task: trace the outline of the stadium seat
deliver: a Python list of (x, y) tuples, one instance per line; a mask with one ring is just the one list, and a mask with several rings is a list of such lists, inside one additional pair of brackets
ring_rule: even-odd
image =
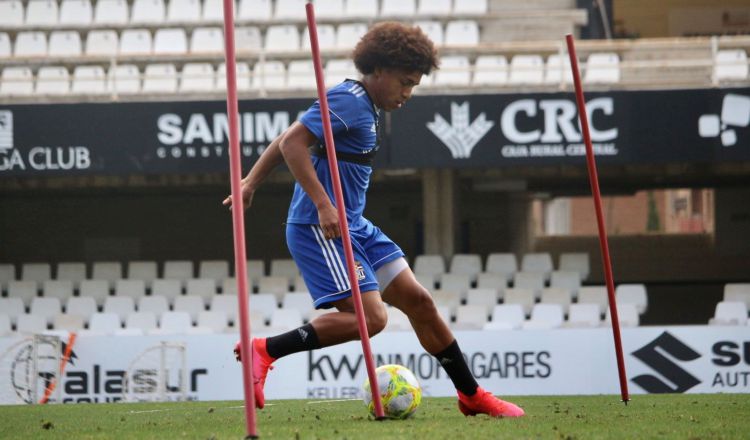
[(224, 50), (224, 41), (222, 29), (217, 27), (208, 27), (206, 28), (197, 28), (192, 32), (190, 40), (190, 52), (193, 54), (221, 54)]
[(290, 281), (300, 274), (298, 267), (293, 259), (272, 259), (270, 267), (270, 276), (281, 276), (285, 277)]
[(60, 25), (69, 26), (76, 26), (83, 27), (91, 24), (93, 17), (93, 8), (90, 0), (63, 0), (60, 5), (59, 18)]
[(38, 283), (37, 281), (25, 281), (10, 281), (8, 284), (8, 297), (13, 298), (20, 298), (26, 307), (30, 305), (33, 298), (37, 297)]
[(92, 279), (97, 280), (106, 280), (110, 289), (112, 289), (116, 280), (123, 278), (122, 273), (122, 265), (118, 262), (94, 262), (92, 266)]
[(11, 28), (20, 27), (23, 25), (24, 17), (24, 7), (21, 0), (9, 0), (0, 2), (0, 28)]
[(113, 69), (110, 69), (109, 78), (110, 89), (116, 93), (129, 94), (140, 93), (141, 89), (141, 83), (140, 72), (137, 66), (126, 64), (117, 66)]
[[(320, 51), (326, 51), (336, 49), (336, 31), (333, 25), (322, 24), (317, 26), (318, 38), (318, 43)], [(302, 49), (308, 51), (310, 50), (309, 30), (306, 26), (301, 39)]]
[(115, 288), (114, 290), (115, 296), (121, 296), (133, 298), (136, 302), (140, 298), (145, 296), (146, 290), (145, 281), (138, 279), (120, 279), (115, 281)]
[(272, 14), (272, 0), (240, 0), (237, 16), (237, 20), (266, 21), (271, 20)]
[(439, 46), (443, 45), (444, 39), (443, 28), (442, 24), (438, 21), (418, 21), (413, 24), (420, 28), (435, 45)]
[(167, 260), (164, 264), (164, 272), (162, 278), (180, 280), (183, 286), (185, 281), (194, 277), (194, 269), (192, 261), (182, 260)]
[(212, 279), (202, 278), (193, 279), (187, 280), (185, 293), (189, 296), (199, 296), (207, 306), (211, 299), (216, 293), (216, 282)]
[(648, 305), (648, 298), (645, 285), (641, 284), (621, 284), (616, 287), (615, 293), (618, 306), (622, 303), (630, 303), (636, 305), (639, 315), (646, 312)]
[(184, 30), (179, 28), (177, 29), (159, 29), (155, 32), (153, 46), (153, 53), (156, 55), (182, 55), (187, 53), (188, 49), (187, 36)]
[(215, 285), (219, 286), (223, 280), (229, 277), (229, 263), (225, 260), (205, 260), (199, 262), (198, 269), (198, 276), (202, 279), (211, 279), (215, 281)]
[(388, 320), (384, 331), (407, 331), (412, 329), (410, 322), (407, 316), (401, 311), (397, 307), (388, 306), (386, 309), (388, 317)]
[(444, 44), (447, 46), (462, 46), (471, 47), (476, 46), (480, 43), (479, 28), (477, 22), (472, 20), (455, 20), (447, 23), (445, 30), (445, 39)]
[(492, 253), (487, 257), (485, 272), (501, 275), (508, 281), (512, 280), (514, 275), (518, 270), (518, 264), (515, 255), (511, 253)]
[(62, 308), (60, 299), (55, 297), (51, 298), (41, 297), (34, 297), (31, 303), (30, 314), (40, 316), (44, 318), (47, 325), (51, 325), (53, 320), (56, 315), (62, 312)]
[(344, 10), (344, 17), (367, 18), (375, 18), (378, 13), (378, 0), (345, 0), (346, 2)]
[(43, 57), (47, 55), (47, 40), (45, 34), (39, 31), (22, 31), (17, 34), (14, 47), (14, 57)]
[[(202, 17), (201, 21), (206, 23), (211, 22), (223, 22), (223, 0), (204, 0), (203, 4), (202, 13)], [(237, 17), (238, 9), (236, 0), (235, 3), (235, 17)]]
[(516, 55), (511, 59), (508, 83), (512, 85), (537, 85), (543, 83), (544, 75), (544, 62), (541, 56), (537, 55)]
[[(250, 310), (249, 317), (250, 323), (254, 333), (263, 332), (267, 332), (267, 320), (264, 319), (263, 314), (255, 310)], [(234, 330), (236, 333), (239, 329), (239, 325), (235, 323)]]
[(164, 312), (160, 319), (160, 326), (158, 330), (149, 332), (155, 334), (185, 334), (192, 326), (191, 320), (192, 320), (191, 316), (186, 312), (176, 311)]
[(38, 69), (35, 93), (39, 95), (64, 95), (70, 93), (70, 79), (68, 71), (65, 67), (59, 66), (45, 66)]
[(578, 272), (582, 281), (588, 278), (590, 271), (590, 266), (588, 253), (582, 252), (584, 253), (561, 253), (559, 261), (559, 270), (564, 271), (571, 271)]
[(165, 21), (165, 5), (163, 0), (134, 0), (132, 4), (130, 22), (132, 24), (159, 24)]
[[(621, 327), (637, 327), (640, 323), (639, 313), (635, 304), (627, 303), (622, 303), (618, 301), (617, 306), (619, 320)], [(609, 308), (607, 308), (604, 324), (608, 326), (611, 325), (611, 316)]]
[(723, 292), (723, 301), (739, 301), (743, 302), (750, 307), (750, 283), (729, 283), (725, 284)]
[(599, 305), (588, 303), (576, 303), (570, 305), (568, 319), (566, 323), (567, 327), (575, 328), (586, 327), (598, 327), (601, 323), (601, 315)]
[(151, 288), (153, 281), (158, 278), (158, 264), (154, 261), (130, 261), (127, 265), (127, 273), (128, 279), (136, 279), (143, 280), (147, 288)]
[(27, 96), (33, 94), (33, 89), (34, 85), (33, 80), (33, 74), (30, 68), (26, 67), (8, 67), (3, 69), (2, 78), (2, 82), (0, 85), (0, 95), (9, 96)]
[(78, 332), (84, 329), (85, 325), (84, 318), (78, 315), (74, 315), (59, 313), (53, 318), (52, 327), (55, 330), (62, 330), (68, 332)]
[(458, 15), (476, 15), (480, 16), (486, 14), (488, 11), (488, 0), (457, 0), (454, 4), (453, 14)]
[(0, 311), (9, 317), (11, 324), (16, 325), (18, 316), (25, 313), (25, 308), (23, 302), (21, 298), (14, 297), (10, 298), (4, 298), (0, 297)]
[(182, 291), (181, 281), (173, 279), (155, 279), (152, 284), (152, 296), (164, 296), (171, 303), (173, 303), (175, 298), (181, 295)]
[(434, 86), (468, 86), (471, 78), (471, 64), (466, 56), (457, 55), (455, 56), (445, 56), (440, 58), (440, 69), (435, 73)]
[(112, 313), (118, 316), (119, 320), (123, 323), (127, 316), (135, 311), (135, 300), (131, 297), (122, 297), (110, 296), (105, 299), (103, 310), (104, 313)]
[(326, 87), (331, 87), (336, 85), (348, 78), (353, 79), (357, 79), (359, 75), (354, 63), (351, 59), (333, 59), (326, 62), (325, 69), (325, 73)]
[(493, 288), (476, 288), (467, 290), (466, 303), (468, 305), (476, 305), (485, 307), (489, 311), (497, 304), (498, 296), (498, 290)]
[(420, 16), (450, 16), (452, 9), (452, 0), (419, 0), (416, 13)]
[(79, 295), (92, 298), (95, 302), (97, 306), (102, 306), (109, 295), (110, 288), (107, 280), (85, 280), (80, 282)]
[(286, 70), (283, 63), (279, 61), (267, 61), (256, 63), (253, 69), (253, 75), (252, 88), (256, 90), (280, 90), (286, 88)]
[(74, 289), (78, 289), (80, 285), (80, 282), (86, 279), (86, 265), (82, 262), (62, 262), (57, 265), (56, 280), (63, 280), (72, 281)]
[(304, 293), (308, 294), (309, 290), (305, 282), (303, 276), (299, 275), (294, 278), (294, 279), (292, 287), (292, 291)]
[(619, 82), (621, 77), (620, 70), (620, 57), (615, 53), (595, 53), (588, 56), (585, 68), (584, 82), (590, 84), (614, 84)]
[(440, 316), (447, 325), (451, 324), (452, 318), (452, 311), (451, 307), (443, 305), (437, 305), (436, 308)]
[(266, 277), (261, 277), (259, 281), (258, 288), (258, 293), (269, 293), (275, 295), (277, 299), (277, 302), (281, 302), (284, 295), (289, 289), (289, 279), (285, 276), (270, 276)]
[(26, 10), (26, 14), (25, 25), (28, 27), (52, 27), (57, 25), (59, 17), (59, 10), (57, 0), (30, 0), (27, 5)]
[(516, 273), (514, 276), (514, 282), (513, 284), (514, 288), (520, 288), (532, 290), (534, 292), (535, 298), (540, 299), (541, 291), (545, 286), (544, 276), (538, 272), (526, 272), (522, 271)]
[(718, 50), (714, 58), (713, 79), (718, 82), (722, 81), (743, 80), (747, 79), (749, 70), (747, 52), (743, 49), (730, 49), (726, 50)]
[[(228, 295), (237, 295), (238, 291), (237, 279), (233, 277), (229, 278), (226, 278), (222, 281), (221, 292)], [(253, 290), (252, 285), (252, 280), (248, 279), (248, 283), (247, 292), (252, 294)]]
[(276, 5), (274, 17), (277, 20), (285, 20), (304, 21), (306, 18), (305, 8), (306, 0), (276, 0)]
[(472, 84), (476, 86), (491, 85), (505, 85), (508, 81), (508, 65), (506, 57), (499, 55), (481, 55), (476, 58), (474, 66), (474, 74)]
[(23, 334), (36, 334), (44, 332), (47, 330), (47, 326), (46, 321), (44, 317), (38, 315), (28, 314), (24, 314), (17, 317), (16, 332)]
[(452, 315), (461, 302), (461, 297), (459, 292), (447, 290), (437, 289), (431, 292), (433, 300), (438, 307), (443, 306), (448, 308), (450, 314)]
[(93, 30), (88, 33), (85, 45), (85, 54), (89, 56), (113, 56), (117, 54), (118, 50), (119, 40), (117, 34), (114, 30)]
[(504, 300), (504, 304), (516, 304), (521, 306), (525, 315), (529, 315), (535, 302), (535, 293), (533, 290), (524, 288), (510, 288), (505, 290)]
[(205, 310), (204, 302), (205, 303), (203, 298), (197, 295), (188, 295), (175, 298), (173, 310), (185, 312), (189, 314), (192, 321), (195, 322), (199, 312)]
[(144, 55), (152, 54), (153, 49), (153, 45), (151, 33), (147, 30), (143, 29), (125, 29), (121, 34), (119, 44), (119, 53), (121, 56)]
[(569, 289), (571, 292), (573, 298), (577, 298), (579, 290), (581, 286), (580, 275), (578, 272), (568, 271), (564, 271), (552, 271), (550, 279), (550, 287), (555, 287)]
[(50, 264), (46, 263), (24, 263), (21, 267), (21, 280), (26, 281), (35, 281), (39, 283), (52, 279), (51, 272), (51, 268)]
[(138, 311), (143, 312), (152, 312), (158, 317), (164, 312), (169, 311), (169, 306), (168, 301), (166, 297), (161, 295), (154, 295), (150, 296), (146, 296), (139, 298), (138, 303)]
[(10, 317), (3, 311), (0, 315), (0, 337), (4, 337), (9, 336), (13, 333)]
[(498, 297), (502, 299), (504, 290), (508, 287), (507, 281), (504, 276), (492, 273), (482, 273), (478, 274), (476, 287), (482, 289), (492, 289), (496, 291)]
[(500, 304), (502, 305), (497, 305), (493, 308), (490, 322), (484, 325), (484, 330), (506, 330), (519, 329), (522, 325), (525, 319), (525, 314), (523, 306), (520, 304)]
[(418, 255), (415, 260), (414, 267), (414, 273), (418, 275), (427, 275), (432, 276), (434, 281), (437, 281), (440, 277), (440, 275), (446, 272), (445, 261), (441, 255)]
[(743, 326), (748, 325), (748, 307), (743, 301), (722, 301), (717, 303), (714, 315), (708, 322), (709, 325), (720, 325)]
[(125, 329), (135, 328), (143, 330), (144, 332), (152, 330), (158, 328), (156, 314), (151, 311), (141, 311), (128, 314), (125, 323)]
[(265, 50), (269, 52), (292, 52), (300, 50), (300, 35), (295, 25), (272, 25), (267, 28), (265, 36)]
[(227, 315), (225, 312), (217, 311), (203, 311), (198, 314), (197, 327), (204, 327), (210, 329), (212, 333), (221, 333), (226, 331), (228, 327), (227, 319)]
[(471, 280), (470, 275), (458, 273), (459, 274), (452, 273), (442, 274), (440, 281), (440, 289), (456, 292), (462, 299), (465, 298), (467, 290), (471, 287)]
[(282, 303), (282, 308), (287, 309), (293, 309), (298, 310), (305, 321), (309, 320), (313, 307), (312, 299), (309, 294), (302, 292), (289, 292), (284, 295)]
[[(327, 19), (334, 19), (341, 18), (345, 9), (344, 0), (315, 0), (315, 12), (316, 18)], [(320, 29), (320, 26), (317, 28)]]
[(338, 26), (336, 33), (336, 48), (343, 50), (353, 49), (367, 31), (367, 25), (363, 23), (346, 23)]
[[(181, 92), (208, 92), (213, 91), (216, 83), (215, 73), (213, 67), (210, 63), (186, 63), (182, 68), (180, 84), (179, 88)], [(214, 283), (219, 282), (215, 278)]]
[(431, 290), (435, 289), (436, 284), (432, 275), (419, 274), (415, 274), (415, 278), (419, 284), (426, 288), (426, 289)]
[(548, 304), (557, 304), (561, 306), (564, 314), (567, 314), (572, 301), (572, 294), (569, 288), (553, 287), (541, 289), (541, 303)]
[(381, 4), (380, 17), (410, 17), (416, 15), (416, 0), (381, 0)]
[(12, 45), (10, 37), (8, 33), (4, 32), (0, 32), (0, 58), (10, 58), (12, 55)]
[(170, 0), (167, 8), (166, 21), (172, 23), (188, 23), (199, 22), (201, 19), (201, 0)]
[(42, 287), (43, 296), (49, 298), (56, 298), (63, 302), (67, 301), (67, 299), (73, 296), (74, 291), (73, 282), (68, 280), (48, 280), (43, 282)]
[(535, 304), (532, 310), (530, 319), (524, 322), (522, 326), (523, 330), (532, 329), (551, 329), (561, 327), (564, 321), (563, 307), (558, 304)]
[(303, 319), (301, 314), (298, 310), (292, 309), (277, 309), (271, 314), (270, 325), (276, 329), (281, 330), (291, 330), (303, 325)]
[(543, 274), (545, 281), (549, 280), (550, 274), (554, 270), (551, 255), (548, 253), (530, 253), (523, 256), (521, 264), (521, 271), (528, 272), (534, 272)]
[[(246, 91), (251, 90), (251, 76), (248, 64), (240, 62), (236, 64), (237, 69), (236, 78), (238, 91)], [(220, 90), (222, 91), (226, 90), (226, 68), (225, 63), (221, 63), (217, 71), (216, 78), (216, 90)]]
[(607, 288), (604, 286), (584, 286), (579, 289), (578, 299), (578, 303), (592, 303), (597, 305), (599, 309), (599, 313), (603, 315), (608, 307), (608, 297)]
[(569, 58), (567, 55), (552, 54), (548, 58), (545, 66), (544, 83), (552, 85), (557, 84), (573, 84), (573, 76)]
[(455, 329), (466, 330), (480, 330), (487, 322), (487, 307), (480, 305), (462, 305), (457, 307), (455, 323), (451, 327)]
[(2, 296), (2, 293), (6, 291), (7, 289), (8, 282), (16, 280), (16, 269), (14, 264), (2, 263), (4, 264), (0, 264), (0, 296)]
[(94, 22), (98, 25), (125, 25), (128, 21), (129, 12), (127, 0), (97, 0), (95, 4), (94, 13)]
[(94, 298), (87, 296), (70, 297), (66, 303), (65, 312), (69, 315), (76, 315), (81, 317), (86, 324), (92, 315), (97, 312), (97, 306)]
[[(216, 295), (211, 299), (210, 310), (213, 311), (225, 313), (230, 323), (236, 323), (238, 315), (238, 299), (236, 294), (229, 294), (225, 293), (220, 295)], [(257, 296), (256, 295), (250, 297), (250, 306), (251, 310), (255, 310), (256, 304), (254, 300)], [(275, 296), (274, 298), (274, 309), (275, 307)]]

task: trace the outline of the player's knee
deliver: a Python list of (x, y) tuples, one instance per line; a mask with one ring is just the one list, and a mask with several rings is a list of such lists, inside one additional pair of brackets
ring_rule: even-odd
[(381, 305), (368, 313), (366, 319), (368, 333), (371, 337), (381, 332), (385, 327), (387, 323), (387, 313), (385, 307)]
[(404, 313), (411, 318), (411, 317), (420, 318), (429, 317), (437, 313), (437, 310), (434, 302), (428, 290), (421, 286), (419, 288), (415, 289), (409, 293), (408, 297), (404, 303)]

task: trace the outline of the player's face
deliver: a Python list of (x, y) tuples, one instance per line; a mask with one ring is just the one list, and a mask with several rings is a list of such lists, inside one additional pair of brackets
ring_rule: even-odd
[(413, 88), (419, 84), (423, 74), (417, 70), (412, 72), (395, 69), (377, 69), (375, 73), (376, 84), (377, 86), (375, 93), (376, 105), (380, 108), (386, 111), (391, 111), (402, 107), (411, 97)]

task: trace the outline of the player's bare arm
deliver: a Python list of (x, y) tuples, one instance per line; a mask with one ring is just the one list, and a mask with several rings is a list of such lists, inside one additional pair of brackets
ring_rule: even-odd
[[(282, 133), (268, 146), (245, 178), (241, 179), (241, 190), (244, 210), (251, 206), (254, 193), (271, 172), (284, 161), (279, 146), (281, 140), (285, 133)], [(231, 194), (224, 199), (223, 204), (231, 209), (232, 201)]]

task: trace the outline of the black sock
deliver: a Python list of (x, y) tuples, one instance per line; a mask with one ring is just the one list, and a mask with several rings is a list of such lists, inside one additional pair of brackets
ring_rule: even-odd
[(468, 396), (474, 395), (478, 389), (478, 384), (469, 369), (456, 340), (454, 340), (449, 346), (439, 353), (433, 354), (438, 360), (454, 384), (457, 390)]
[(316, 332), (310, 323), (291, 331), (275, 336), (267, 338), (266, 343), (266, 349), (269, 355), (276, 359), (291, 354), (303, 351), (309, 351), (315, 349), (320, 348), (320, 344)]

